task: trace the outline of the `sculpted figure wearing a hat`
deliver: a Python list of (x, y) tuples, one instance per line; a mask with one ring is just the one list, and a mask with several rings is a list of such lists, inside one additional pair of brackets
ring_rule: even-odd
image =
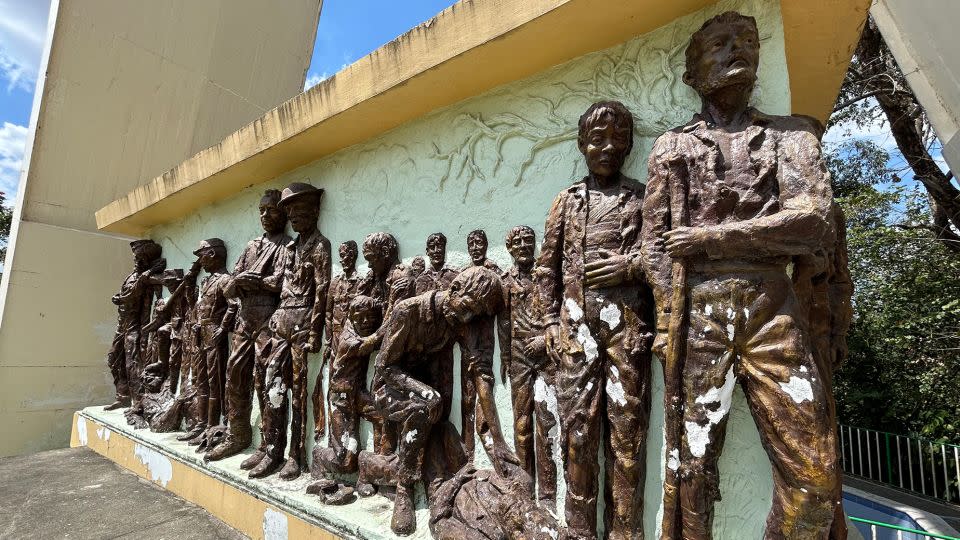
[[(271, 318), (269, 325), (272, 334), (265, 376), (267, 396), (263, 422), (263, 436), (266, 442), (266, 453), (249, 474), (251, 478), (258, 478), (270, 475), (282, 466), (280, 477), (291, 481), (299, 476), (306, 468), (307, 362), (307, 354), (320, 351), (325, 319), (326, 298), (331, 276), (331, 248), (329, 240), (318, 231), (317, 224), (323, 190), (306, 183), (292, 183), (283, 190), (279, 204), (286, 213), (292, 229), (299, 234), (286, 248), (279, 306)], [(287, 388), (292, 390), (291, 440), (288, 458), (284, 460), (287, 426)]]

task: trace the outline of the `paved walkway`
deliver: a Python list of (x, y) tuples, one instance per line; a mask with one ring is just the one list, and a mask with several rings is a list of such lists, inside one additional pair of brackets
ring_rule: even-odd
[(87, 448), (74, 448), (0, 459), (0, 539), (112, 539), (116, 538), (161, 539), (241, 539), (246, 537), (198, 507), (123, 469)]

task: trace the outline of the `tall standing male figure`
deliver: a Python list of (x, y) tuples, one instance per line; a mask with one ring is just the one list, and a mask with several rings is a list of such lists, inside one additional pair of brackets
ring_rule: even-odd
[(542, 247), (535, 274), (544, 304), (546, 350), (557, 358), (557, 391), (561, 416), (566, 486), (565, 514), (573, 538), (595, 538), (599, 468), (597, 457), (600, 443), (604, 441), (606, 469), (606, 535), (612, 539), (641, 538), (646, 435), (649, 422), (651, 344), (653, 335), (652, 299), (639, 262), (640, 218), (644, 187), (620, 172), (633, 144), (633, 116), (619, 101), (593, 103), (579, 120), (578, 147), (585, 158), (589, 175), (558, 194), (547, 217)]
[[(655, 144), (649, 162), (649, 180), (643, 210), (643, 261), (657, 298), (658, 348), (672, 314), (686, 319), (685, 344), (670, 348), (683, 353), (680, 406), (683, 438), (681, 448), (668, 448), (669, 466), (678, 468), (678, 516), (665, 515), (664, 528), (685, 539), (711, 539), (714, 503), (719, 497), (718, 465), (734, 388), (739, 381), (773, 467), (774, 485), (773, 503), (766, 522), (765, 539), (823, 539), (828, 535), (838, 504), (840, 472), (837, 466), (836, 426), (829, 400), (828, 376), (814, 359), (806, 322), (786, 268), (791, 259), (833, 246), (835, 233), (831, 224), (831, 184), (822, 156), (815, 123), (807, 119), (763, 114), (749, 106), (759, 62), (759, 37), (755, 19), (728, 11), (707, 21), (691, 38), (686, 51), (686, 71), (682, 79), (699, 93), (703, 106), (690, 122), (662, 135)], [(672, 282), (671, 261), (684, 261), (687, 283)], [(677, 286), (686, 289), (685, 308), (675, 314), (672, 292)], [(670, 218), (682, 214), (688, 216), (684, 227)]]
[[(292, 229), (299, 234), (286, 248), (280, 303), (270, 320), (269, 327), (273, 335), (269, 344), (271, 350), (265, 374), (267, 405), (264, 416), (263, 432), (267, 443), (265, 456), (250, 472), (250, 478), (263, 477), (273, 473), (282, 463), (281, 478), (287, 480), (296, 479), (306, 468), (306, 438), (308, 367), (307, 356), (320, 350), (324, 329), (326, 302), (332, 267), (330, 242), (317, 228), (323, 190), (306, 183), (296, 182), (283, 190), (279, 205), (286, 213)], [(284, 464), (283, 457), (287, 441), (287, 389), (292, 393), (292, 412), (289, 456)]]
[[(262, 419), (265, 398), (264, 383), (266, 364), (264, 350), (270, 338), (268, 327), (269, 320), (279, 303), (279, 296), (283, 275), (284, 248), (292, 240), (284, 231), (287, 223), (286, 214), (279, 208), (280, 190), (270, 189), (265, 192), (258, 205), (261, 226), (265, 232), (259, 237), (249, 241), (235, 265), (233, 275), (226, 289), (227, 296), (239, 304), (236, 324), (231, 341), (231, 354), (227, 362), (225, 397), (227, 401), (226, 413), (228, 430), (225, 440), (207, 453), (204, 459), (217, 460), (237, 454), (248, 447), (252, 441), (251, 413), (254, 393), (259, 399)], [(259, 448), (254, 455), (263, 458), (263, 448)]]

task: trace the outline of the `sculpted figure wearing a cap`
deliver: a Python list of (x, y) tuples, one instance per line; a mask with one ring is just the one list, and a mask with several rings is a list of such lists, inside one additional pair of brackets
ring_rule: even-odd
[[(294, 183), (283, 190), (279, 205), (284, 210), (293, 229), (299, 235), (286, 246), (279, 306), (269, 321), (269, 328), (273, 335), (268, 345), (270, 351), (265, 374), (266, 396), (263, 424), (265, 454), (250, 472), (251, 479), (270, 475), (282, 466), (280, 477), (286, 480), (296, 479), (306, 469), (307, 371), (307, 354), (320, 351), (325, 321), (326, 301), (331, 275), (331, 246), (329, 240), (316, 228), (323, 191), (307, 183)], [(292, 413), (289, 457), (284, 461), (287, 442), (287, 388), (292, 392)]]

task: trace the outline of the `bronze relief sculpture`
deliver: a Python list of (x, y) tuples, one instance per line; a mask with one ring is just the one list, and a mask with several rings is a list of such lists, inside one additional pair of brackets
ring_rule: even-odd
[[(332, 267), (330, 242), (317, 228), (323, 191), (309, 184), (296, 182), (284, 189), (279, 203), (298, 237), (286, 246), (280, 304), (268, 323), (272, 336), (268, 346), (270, 350), (265, 373), (266, 389), (266, 407), (263, 420), (263, 435), (266, 442), (265, 454), (250, 472), (250, 478), (260, 478), (271, 474), (282, 466), (280, 477), (287, 481), (299, 477), (306, 467), (307, 377), (309, 353), (319, 352), (324, 329), (326, 301)], [(282, 459), (287, 445), (287, 389), (291, 392), (290, 446), (287, 460)]]
[(601, 443), (602, 424), (606, 426), (606, 529), (609, 539), (642, 537), (642, 501), (647, 427), (649, 423), (652, 300), (638, 257), (640, 241), (640, 210), (644, 186), (624, 176), (620, 170), (633, 145), (633, 116), (620, 102), (602, 102), (592, 105), (579, 119), (578, 147), (586, 159), (589, 175), (557, 195), (548, 215), (541, 252), (535, 272), (544, 306), (546, 349), (557, 359), (557, 392), (561, 418), (567, 490), (565, 512), (570, 534), (577, 538), (595, 538), (599, 468), (596, 457)]
[(514, 266), (503, 275), (504, 309), (498, 316), (498, 324), (501, 361), (501, 378), (505, 381), (509, 376), (513, 408), (515, 449), (522, 468), (537, 485), (537, 498), (551, 509), (556, 501), (556, 482), (557, 468), (554, 459), (555, 445), (559, 443), (559, 413), (555, 389), (556, 365), (547, 353), (543, 333), (543, 311), (537, 287), (532, 274), (534, 264), (535, 234), (532, 228), (525, 226), (516, 226), (506, 235), (506, 246), (514, 260)]
[(711, 539), (713, 505), (719, 495), (717, 467), (734, 387), (740, 382), (774, 470), (773, 504), (767, 519), (765, 538), (826, 538), (837, 515), (840, 473), (837, 463), (836, 425), (829, 394), (828, 375), (818, 363), (787, 267), (793, 258), (818, 252), (834, 244), (835, 232), (831, 216), (832, 191), (818, 140), (818, 127), (808, 119), (767, 115), (748, 106), (759, 61), (759, 36), (754, 19), (729, 11), (710, 19), (693, 35), (686, 50), (686, 72), (682, 79), (699, 93), (703, 108), (690, 122), (663, 135), (656, 142), (649, 161), (649, 180), (643, 210), (643, 261), (657, 299), (658, 345), (665, 348), (667, 473), (664, 484), (663, 538)]
[[(278, 190), (266, 190), (258, 205), (259, 216), (264, 232), (261, 236), (248, 242), (235, 265), (233, 274), (227, 283), (224, 293), (237, 305), (236, 324), (231, 337), (231, 353), (227, 361), (225, 390), (227, 429), (225, 441), (205, 453), (206, 460), (219, 460), (236, 454), (247, 448), (252, 440), (251, 418), (253, 395), (257, 395), (262, 414), (266, 398), (265, 389), (266, 356), (264, 352), (270, 338), (268, 323), (278, 304), (283, 275), (286, 245), (292, 240), (285, 233), (287, 218), (279, 206), (281, 194)], [(261, 454), (265, 449), (262, 442), (256, 453)]]

